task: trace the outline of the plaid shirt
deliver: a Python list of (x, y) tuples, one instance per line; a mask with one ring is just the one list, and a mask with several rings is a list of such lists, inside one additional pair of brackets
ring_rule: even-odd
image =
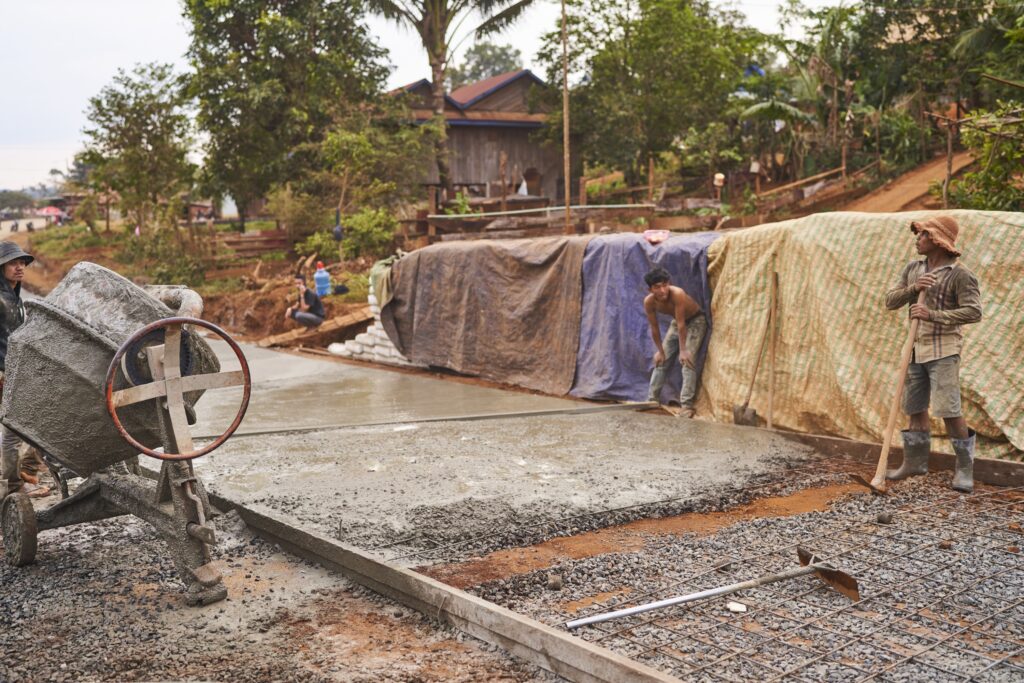
[[(978, 281), (973, 273), (958, 261), (930, 271), (937, 277), (937, 283), (926, 291), (924, 303), (931, 311), (930, 320), (921, 320), (915, 341), (913, 362), (924, 363), (961, 353), (963, 339), (960, 325), (980, 322), (982, 315), (981, 297)], [(923, 259), (910, 262), (902, 271), (899, 282), (887, 292), (885, 304), (888, 309), (893, 310), (916, 303), (917, 293), (911, 285), (927, 271), (927, 262)]]

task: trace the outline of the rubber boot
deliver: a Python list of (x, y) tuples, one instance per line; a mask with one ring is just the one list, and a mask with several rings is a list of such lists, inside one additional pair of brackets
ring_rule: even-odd
[(928, 473), (928, 464), (930, 449), (930, 432), (920, 431), (902, 430), (903, 450), (904, 455), (902, 464), (898, 469), (887, 471), (886, 478), (892, 480), (901, 480), (913, 476), (924, 475)]
[(956, 457), (956, 467), (952, 485), (954, 490), (966, 493), (973, 493), (973, 474), (974, 454), (976, 442), (976, 431), (968, 429), (969, 435), (967, 439), (951, 439)]

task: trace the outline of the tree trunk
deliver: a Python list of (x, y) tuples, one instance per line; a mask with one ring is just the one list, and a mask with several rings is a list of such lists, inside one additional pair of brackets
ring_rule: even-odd
[(440, 183), (447, 194), (447, 199), (454, 198), (452, 179), (450, 174), (449, 161), (449, 153), (447, 141), (447, 127), (445, 117), (445, 72), (442, 57), (431, 57), (430, 62), (432, 74), (432, 98), (434, 118), (438, 128), (438, 135), (435, 145), (435, 157)]

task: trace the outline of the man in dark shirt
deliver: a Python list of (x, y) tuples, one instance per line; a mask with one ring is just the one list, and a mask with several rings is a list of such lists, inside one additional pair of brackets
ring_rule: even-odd
[[(15, 242), (4, 241), (0, 243), (0, 387), (3, 387), (3, 377), (10, 334), (25, 321), (25, 308), (21, 298), (21, 285), (27, 265), (35, 258), (24, 252)], [(23, 442), (17, 434), (4, 426), (0, 428), (0, 482), (3, 488), (0, 492), (0, 499), (9, 493), (21, 490), (24, 484), (19, 471), (19, 448)]]
[(286, 311), (285, 320), (292, 319), (308, 328), (314, 328), (323, 323), (325, 314), (321, 299), (315, 292), (307, 288), (305, 276), (300, 273), (295, 276), (294, 282), (299, 294), (296, 306), (289, 306)]

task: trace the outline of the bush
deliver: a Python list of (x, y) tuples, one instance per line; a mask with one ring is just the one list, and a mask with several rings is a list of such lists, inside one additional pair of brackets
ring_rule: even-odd
[(319, 254), (322, 260), (338, 254), (338, 247), (333, 235), (330, 231), (319, 231), (312, 234), (308, 237), (295, 245), (295, 250), (296, 254), (303, 257), (307, 257), (314, 253)]
[(183, 284), (193, 286), (202, 284), (205, 278), (205, 266), (202, 260), (188, 249), (188, 245), (178, 241), (181, 235), (176, 234), (177, 228), (165, 228), (152, 231), (136, 237), (132, 236), (123, 240), (122, 247), (114, 256), (119, 262), (132, 265), (151, 276), (155, 284)]
[(379, 258), (387, 255), (392, 249), (398, 222), (392, 214), (384, 209), (363, 209), (345, 222), (346, 234), (342, 244), (346, 257), (353, 258), (364, 256)]

